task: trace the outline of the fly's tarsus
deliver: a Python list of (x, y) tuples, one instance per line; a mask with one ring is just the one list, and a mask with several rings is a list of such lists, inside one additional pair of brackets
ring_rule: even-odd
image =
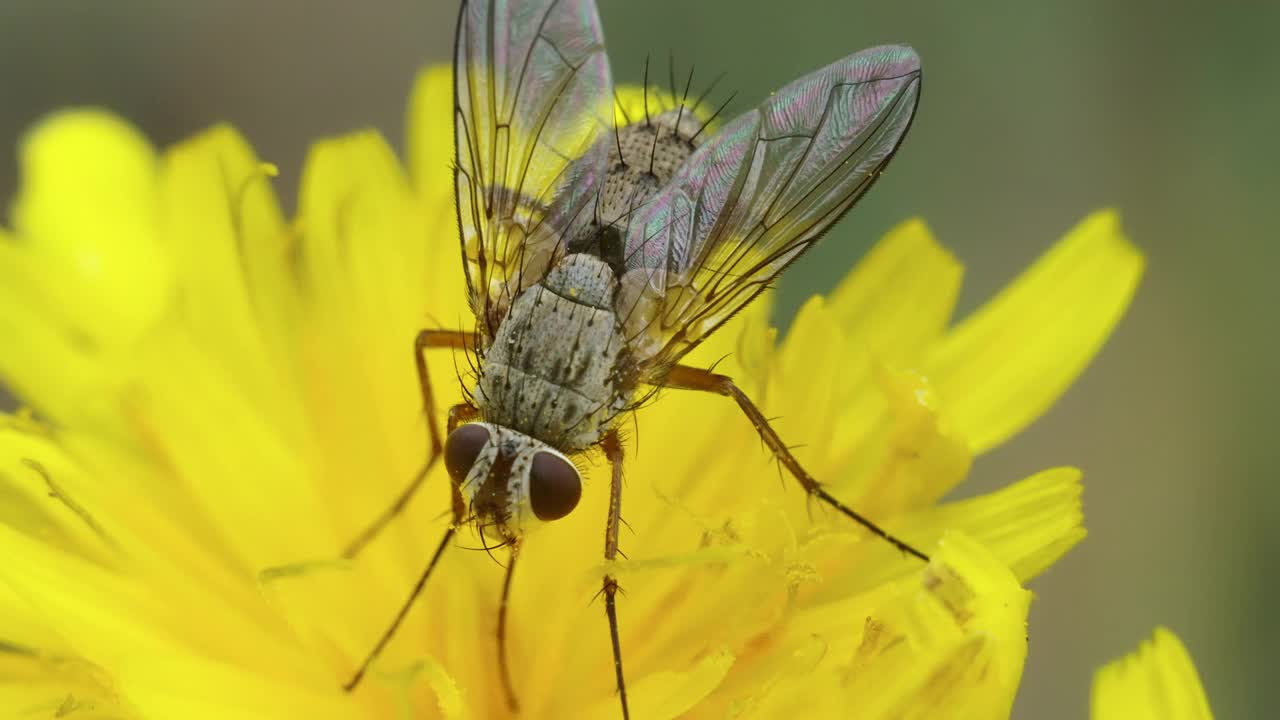
[(630, 716), (622, 659), (622, 653), (620, 641), (617, 617), (615, 596), (620, 589), (615, 580), (609, 576), (605, 576), (602, 590), (605, 596), (606, 612), (610, 628), (611, 643), (614, 659), (615, 674), (617, 691), (624, 720), (629, 720)]
[(519, 715), (520, 707), (512, 678), (507, 644), (509, 608), (512, 583), (519, 552), (519, 542), (513, 542), (510, 547), (509, 561), (504, 574), (497, 629), (497, 646), (501, 678), (506, 702), (509, 710), (514, 714)]
[(381, 653), (405, 619), (409, 611), (422, 591), (456, 531), (456, 527), (450, 526), (446, 531), (430, 561), (394, 619), (348, 681), (343, 686), (344, 691), (351, 692), (359, 685), (372, 663)]

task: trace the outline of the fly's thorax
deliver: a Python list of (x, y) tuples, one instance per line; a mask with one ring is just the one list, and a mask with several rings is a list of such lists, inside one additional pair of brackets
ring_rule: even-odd
[(577, 504), (581, 494), (581, 480), (577, 469), (565, 455), (543, 442), (522, 433), (494, 423), (478, 422), (464, 425), (454, 431), (446, 441), (445, 454), (446, 467), (465, 498), (472, 519), (483, 534), (500, 541), (511, 541), (541, 524), (567, 515)]
[(542, 282), (519, 295), (499, 327), (486, 354), (475, 392), (476, 404), (486, 420), (524, 433), (567, 451), (580, 450), (596, 442), (627, 403), (631, 389), (627, 384), (625, 339), (612, 303), (618, 284), (609, 265), (592, 255), (568, 255), (549, 272)]
[(583, 252), (593, 254), (609, 263), (616, 273), (621, 273), (626, 264), (622, 254), (622, 239), (631, 213), (667, 184), (697, 147), (694, 139), (702, 128), (702, 122), (692, 111), (675, 109), (657, 115), (648, 120), (641, 118), (617, 129), (616, 134), (598, 141), (608, 147), (607, 170), (589, 217), (569, 233), (569, 252)]
[(600, 198), (599, 219), (605, 223), (613, 223), (666, 184), (697, 148), (693, 139), (702, 128), (702, 123), (690, 110), (673, 109), (657, 115), (646, 121), (637, 121), (619, 128), (610, 148), (608, 170)]

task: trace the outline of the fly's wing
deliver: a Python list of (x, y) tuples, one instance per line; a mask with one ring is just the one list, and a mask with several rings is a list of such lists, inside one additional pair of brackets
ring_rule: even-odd
[(564, 230), (586, 204), (604, 173), (608, 147), (596, 141), (612, 126), (612, 88), (601, 27), (594, 0), (467, 0), (460, 11), (455, 48), (456, 197), (463, 257), (470, 300), (486, 346), (518, 291), (536, 282), (547, 270)]
[(765, 288), (791, 262), (811, 246), (867, 191), (892, 157), (909, 128), (918, 100), (922, 80), (918, 55), (909, 47), (889, 46), (864, 50), (797, 80), (774, 94), (761, 106), (733, 120), (691, 156), (669, 183), (636, 212), (626, 231), (620, 308), (633, 351), (645, 368), (643, 378), (652, 382)]

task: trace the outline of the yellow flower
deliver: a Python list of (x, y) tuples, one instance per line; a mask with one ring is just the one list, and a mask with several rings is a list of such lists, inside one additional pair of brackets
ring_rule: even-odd
[(1098, 671), (1094, 680), (1091, 717), (1095, 720), (1209, 720), (1213, 717), (1195, 668), (1187, 651), (1176, 635), (1164, 628), (1157, 628), (1151, 640), (1144, 642), (1136, 652), (1113, 662)]
[[(397, 611), (447, 524), (447, 475), (433, 472), (422, 495), (354, 562), (337, 562), (342, 546), (387, 505), (423, 462), (427, 444), (411, 353), (418, 328), (467, 326), (452, 199), (449, 73), (425, 72), (411, 104), (407, 173), (376, 133), (358, 133), (316, 145), (303, 172), (297, 218), (283, 217), (266, 167), (231, 128), (217, 128), (159, 154), (126, 123), (95, 111), (68, 112), (43, 122), (22, 144), (24, 180), (0, 254), (0, 376), (35, 412), (5, 418), (0, 429), (0, 703), (23, 717), (164, 718), (485, 718), (505, 715), (494, 630), (502, 572), (485, 552), (453, 548), (364, 684), (348, 696), (340, 688)], [(1007, 716), (1023, 667), (1028, 592), (1021, 587), (1083, 537), (1076, 469), (1048, 469), (987, 497), (938, 504), (964, 477), (973, 457), (1008, 439), (1042, 413), (1085, 367), (1125, 310), (1143, 266), (1109, 211), (1090, 216), (1004, 292), (958, 325), (950, 322), (962, 269), (917, 220), (893, 230), (830, 296), (809, 301), (781, 343), (767, 324), (768, 302), (762, 300), (689, 359), (734, 376), (771, 417), (807, 468), (845, 502), (933, 555), (927, 568), (815, 503), (777, 474), (749, 424), (725, 398), (669, 391), (638, 414), (627, 453), (620, 597), (621, 638), (633, 718), (682, 716), (991, 717)], [(608, 465), (595, 461), (578, 511), (527, 537), (512, 590), (510, 660), (524, 718), (618, 717), (608, 631), (599, 602)], [(460, 394), (457, 357), (429, 355), (441, 407)]]

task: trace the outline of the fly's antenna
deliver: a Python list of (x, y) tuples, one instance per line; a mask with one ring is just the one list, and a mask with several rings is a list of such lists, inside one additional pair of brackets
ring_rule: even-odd
[(689, 138), (689, 142), (692, 144), (697, 137), (708, 127), (712, 124), (712, 123), (736, 97), (737, 92), (734, 92), (713, 114), (694, 135)]
[(643, 98), (646, 126), (652, 127), (648, 104), (648, 86), (649, 76), (650, 56), (646, 55), (643, 80)]

